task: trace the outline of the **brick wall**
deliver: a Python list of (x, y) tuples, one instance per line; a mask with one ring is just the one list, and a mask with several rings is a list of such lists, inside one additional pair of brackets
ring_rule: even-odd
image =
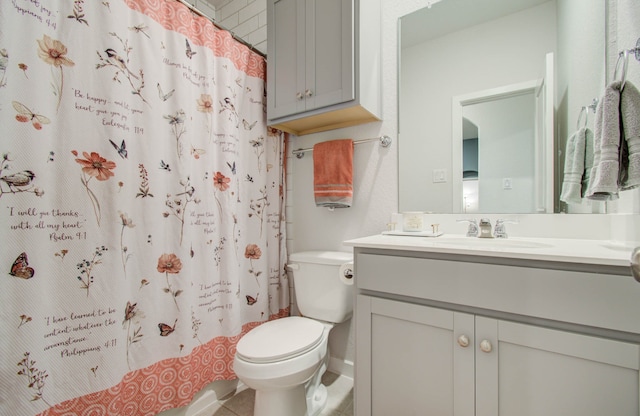
[(267, 48), (267, 35), (266, 0), (186, 0), (192, 5), (209, 16), (236, 35), (252, 45), (260, 51), (266, 54)]

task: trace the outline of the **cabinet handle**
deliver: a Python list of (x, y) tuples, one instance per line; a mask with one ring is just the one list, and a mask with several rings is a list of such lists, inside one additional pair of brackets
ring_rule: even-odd
[(308, 88), (305, 92), (306, 97), (310, 97), (313, 96), (313, 92), (309, 89)]
[(490, 341), (485, 339), (486, 340), (481, 341), (480, 346), (480, 350), (486, 353), (490, 353), (492, 350), (492, 345)]
[(300, 92), (299, 91), (296, 95), (296, 97), (299, 101), (304, 99), (304, 95)]
[(468, 346), (470, 343), (469, 338), (465, 335), (463, 334), (458, 337), (457, 341), (460, 346), (464, 348)]

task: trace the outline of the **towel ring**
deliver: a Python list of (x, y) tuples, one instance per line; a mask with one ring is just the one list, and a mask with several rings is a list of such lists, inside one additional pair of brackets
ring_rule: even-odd
[(634, 49), (626, 49), (622, 51), (618, 54), (618, 58), (614, 72), (614, 82), (617, 78), (618, 70), (622, 60), (622, 71), (620, 80), (621, 84), (620, 90), (623, 89), (626, 81), (626, 77), (629, 55), (629, 54), (633, 54), (636, 60), (640, 62), (640, 38), (638, 38)]
[(594, 98), (591, 104), (587, 106), (582, 106), (577, 120), (577, 129), (578, 131), (581, 127), (581, 120), (584, 115), (585, 119), (584, 124), (582, 127), (587, 127), (589, 110), (593, 111), (595, 115), (597, 107), (597, 106), (599, 102), (598, 98)]
[(626, 74), (628, 63), (629, 50), (624, 50), (618, 54), (618, 58), (614, 72), (614, 78), (613, 76), (614, 81), (618, 79), (618, 70), (620, 67), (622, 61), (620, 81), (621, 83), (620, 90), (623, 90), (626, 80)]
[[(583, 106), (580, 111), (577, 121), (577, 130), (579, 130), (583, 127), (587, 127), (588, 118), (588, 114), (587, 107)], [(584, 125), (581, 126), (581, 120), (584, 115)]]

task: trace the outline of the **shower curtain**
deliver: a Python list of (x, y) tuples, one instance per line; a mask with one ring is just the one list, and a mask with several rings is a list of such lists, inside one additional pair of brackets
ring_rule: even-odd
[(0, 262), (5, 271), (0, 279), (0, 415), (149, 415), (188, 404), (196, 392), (210, 381), (235, 378), (232, 365), (237, 340), (252, 327), (290, 313), (286, 271), (282, 133), (267, 128), (265, 113), (265, 60), (175, 0), (4, 0), (0, 4), (0, 214), (3, 239)]

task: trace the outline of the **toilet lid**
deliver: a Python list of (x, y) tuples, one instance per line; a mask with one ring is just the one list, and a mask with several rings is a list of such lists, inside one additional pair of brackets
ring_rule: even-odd
[(271, 362), (293, 357), (301, 354), (317, 346), (322, 340), (324, 329), (324, 325), (317, 321), (301, 317), (288, 317), (267, 322), (251, 330), (241, 338), (236, 347), (236, 352), (239, 357), (247, 361), (256, 362)]

